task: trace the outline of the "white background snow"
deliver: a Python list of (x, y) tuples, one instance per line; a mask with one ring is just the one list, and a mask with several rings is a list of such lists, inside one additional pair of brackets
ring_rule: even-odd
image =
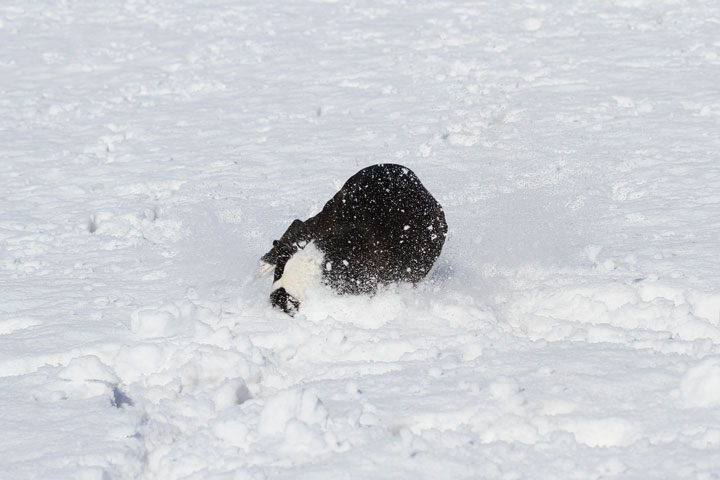
[[(0, 18), (0, 478), (391, 479), (719, 478), (720, 467), (720, 3), (713, 0), (519, 1), (324, 1), (2, 0)], [(258, 259), (293, 220), (315, 214), (348, 177), (364, 166), (383, 162), (401, 163), (413, 169), (446, 210), (450, 233), (435, 275), (417, 288), (399, 285), (372, 297), (343, 298), (319, 291), (294, 319), (268, 307), (269, 279), (254, 276)]]

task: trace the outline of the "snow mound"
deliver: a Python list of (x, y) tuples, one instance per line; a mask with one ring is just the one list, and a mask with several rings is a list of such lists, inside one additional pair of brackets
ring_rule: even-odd
[(680, 389), (683, 399), (689, 406), (698, 407), (711, 407), (720, 405), (720, 356), (714, 356), (705, 359), (689, 368), (683, 376), (680, 385)]
[(594, 419), (592, 418), (580, 418), (573, 420), (566, 420), (561, 423), (563, 429), (572, 433), (578, 442), (591, 447), (627, 447), (636, 441), (641, 437), (641, 433), (637, 427), (627, 419), (616, 417)]
[(106, 365), (95, 355), (87, 355), (85, 356), (72, 359), (69, 364), (58, 372), (58, 377), (65, 380), (80, 382), (89, 381), (96, 381), (111, 384), (118, 384), (119, 378), (110, 367)]
[(262, 434), (267, 435), (284, 432), (292, 420), (290, 428), (296, 433), (303, 431), (299, 422), (309, 425), (316, 425), (323, 426), (327, 423), (328, 412), (314, 391), (302, 389), (293, 389), (280, 392), (266, 399), (264, 407), (260, 416), (258, 430)]

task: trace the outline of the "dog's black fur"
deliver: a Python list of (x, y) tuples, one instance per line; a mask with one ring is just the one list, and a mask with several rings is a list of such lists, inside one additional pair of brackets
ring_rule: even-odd
[[(337, 194), (327, 203), (319, 214), (305, 221), (295, 220), (279, 240), (274, 241), (272, 249), (260, 259), (274, 267), (275, 282), (282, 277), (285, 265), (296, 251), (312, 241), (324, 255), (323, 281), (338, 293), (360, 294), (374, 292), (378, 286), (398, 282), (416, 283), (425, 277), (440, 254), (446, 237), (447, 226), (443, 209), (410, 169), (397, 164), (379, 164), (362, 169), (348, 180)], [(286, 292), (283, 287), (271, 292), (271, 303), (292, 316), (299, 307), (299, 301)]]

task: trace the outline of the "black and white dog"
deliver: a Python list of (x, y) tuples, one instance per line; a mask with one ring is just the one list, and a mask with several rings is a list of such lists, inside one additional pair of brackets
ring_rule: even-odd
[(315, 282), (326, 284), (339, 293), (357, 294), (374, 292), (378, 286), (398, 282), (418, 282), (426, 276), (440, 254), (446, 237), (447, 227), (442, 207), (426, 189), (411, 169), (395, 164), (379, 164), (362, 169), (350, 178), (317, 215), (305, 221), (295, 220), (279, 240), (274, 241), (272, 249), (261, 258), (261, 269), (267, 271), (274, 269), (274, 281), (270, 297), (272, 305), (291, 315), (297, 312), (307, 287)]

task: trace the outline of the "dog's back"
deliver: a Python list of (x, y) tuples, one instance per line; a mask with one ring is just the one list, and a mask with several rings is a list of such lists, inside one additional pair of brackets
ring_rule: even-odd
[(393, 164), (382, 164), (365, 168), (350, 178), (319, 214), (306, 222), (309, 229), (320, 233), (315, 237), (331, 265), (325, 276), (332, 287), (341, 292), (359, 293), (373, 291), (377, 285), (401, 281), (417, 282), (425, 277), (439, 255), (445, 239), (447, 228), (442, 207), (425, 188), (415, 174), (406, 167)]

